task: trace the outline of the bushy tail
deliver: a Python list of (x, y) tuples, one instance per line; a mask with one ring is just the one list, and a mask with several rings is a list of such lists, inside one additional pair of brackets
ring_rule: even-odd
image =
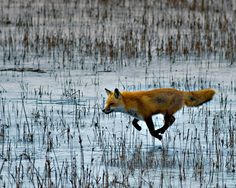
[(215, 93), (216, 92), (212, 89), (203, 89), (203, 90), (188, 92), (184, 92), (184, 102), (186, 106), (198, 106), (206, 102), (210, 101), (213, 97)]

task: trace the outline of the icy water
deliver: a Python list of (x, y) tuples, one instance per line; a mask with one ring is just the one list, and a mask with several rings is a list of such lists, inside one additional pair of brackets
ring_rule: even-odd
[[(112, 1), (101, 0), (95, 1), (13, 1), (1, 0), (0, 43), (0, 187), (236, 187), (235, 163), (236, 157), (236, 102), (235, 29), (234, 13), (231, 7), (233, 2), (216, 1), (212, 2), (178, 1)], [(176, 120), (163, 136), (163, 141), (156, 140), (150, 135), (144, 122), (139, 122), (142, 128), (140, 132), (133, 128), (131, 116), (119, 113), (107, 115), (102, 113), (106, 97), (105, 88), (135, 91), (169, 87), (191, 91), (209, 87), (216, 90), (216, 94), (212, 101), (196, 108), (185, 107), (175, 114)], [(157, 129), (163, 125), (163, 116), (159, 115), (152, 117)]]

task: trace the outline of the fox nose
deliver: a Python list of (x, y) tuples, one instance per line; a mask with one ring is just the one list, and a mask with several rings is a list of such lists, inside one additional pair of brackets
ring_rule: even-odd
[(112, 111), (109, 107), (109, 109), (104, 108), (102, 111), (103, 113), (108, 114), (112, 112)]

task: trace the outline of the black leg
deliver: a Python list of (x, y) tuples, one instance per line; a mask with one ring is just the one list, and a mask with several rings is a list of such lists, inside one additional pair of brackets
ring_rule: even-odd
[(142, 129), (141, 126), (138, 125), (138, 121), (140, 121), (138, 119), (134, 118), (132, 122), (133, 126), (139, 131)]
[(153, 118), (146, 118), (145, 121), (148, 127), (150, 134), (156, 138), (160, 140), (162, 139), (162, 137), (159, 133), (155, 131), (154, 126), (152, 119)]
[(164, 125), (164, 126), (159, 129), (156, 130), (157, 133), (161, 133), (162, 134), (174, 123), (175, 119), (176, 118), (172, 115), (170, 115), (166, 114), (164, 117), (164, 122), (165, 120)]
[(175, 121), (175, 117), (172, 115), (170, 119), (170, 123), (169, 126), (171, 126)]

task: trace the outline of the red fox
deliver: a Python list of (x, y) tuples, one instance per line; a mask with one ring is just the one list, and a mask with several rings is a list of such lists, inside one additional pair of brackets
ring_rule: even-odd
[[(167, 88), (155, 89), (147, 91), (137, 91), (131, 92), (125, 91), (121, 92), (116, 88), (113, 92), (107, 89), (105, 89), (108, 96), (105, 107), (102, 111), (107, 114), (114, 112), (121, 112), (126, 113), (134, 117), (132, 123), (135, 128), (140, 131), (141, 127), (138, 123), (139, 119), (145, 121), (151, 135), (160, 140), (162, 139), (162, 134), (173, 124), (175, 120), (174, 113), (181, 109), (184, 105), (189, 106), (198, 106), (206, 102), (210, 101), (213, 97), (216, 92), (212, 89), (205, 89), (197, 91), (182, 91), (172, 88)], [(156, 114), (164, 114), (164, 126), (156, 130), (154, 129), (154, 125), (152, 120), (152, 116)]]

